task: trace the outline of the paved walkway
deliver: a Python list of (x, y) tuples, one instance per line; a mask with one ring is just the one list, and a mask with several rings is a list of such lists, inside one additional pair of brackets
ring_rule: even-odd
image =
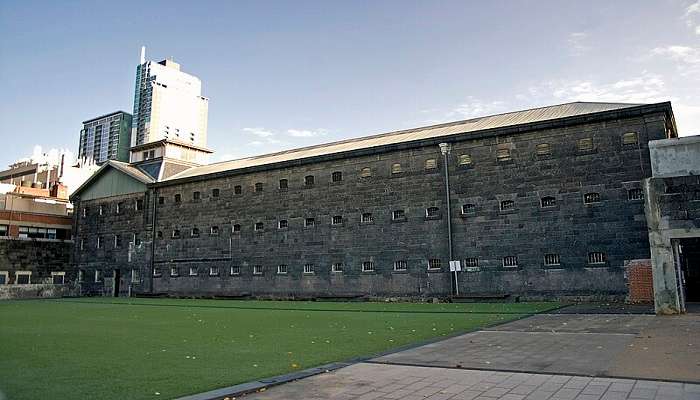
[(619, 399), (700, 400), (700, 314), (669, 317), (658, 317), (650, 315), (553, 313), (539, 315), (412, 349), (388, 355), (331, 372), (272, 388), (264, 392), (246, 396), (245, 399), (291, 400), (310, 399), (367, 400), (371, 399), (490, 400), (615, 400)]

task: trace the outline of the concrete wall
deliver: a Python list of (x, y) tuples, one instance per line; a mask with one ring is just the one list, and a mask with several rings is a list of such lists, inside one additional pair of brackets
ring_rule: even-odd
[(649, 144), (653, 176), (656, 177), (666, 177), (690, 175), (700, 175), (700, 136), (689, 136), (684, 137), (651, 141)]
[(644, 181), (646, 197), (646, 209), (649, 232), (649, 241), (653, 268), (654, 296), (656, 312), (662, 314), (673, 314), (683, 312), (684, 308), (679, 294), (673, 239), (700, 237), (700, 176), (680, 176), (665, 178), (651, 178)]

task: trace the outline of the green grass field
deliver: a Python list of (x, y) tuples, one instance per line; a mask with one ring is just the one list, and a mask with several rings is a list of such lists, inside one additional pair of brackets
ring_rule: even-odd
[(557, 307), (557, 303), (473, 304), (360, 303), (162, 299), (121, 299), (100, 298), (94, 299), (0, 301), (0, 390), (10, 399), (166, 399), (204, 391), (332, 362), (367, 356), (409, 344), (500, 323)]

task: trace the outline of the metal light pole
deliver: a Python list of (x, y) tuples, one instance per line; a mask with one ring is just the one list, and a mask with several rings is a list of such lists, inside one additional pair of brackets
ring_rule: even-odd
[[(443, 160), (445, 180), (446, 197), (448, 241), (449, 259), (450, 264), (453, 259), (452, 230), (451, 217), (451, 201), (449, 179), (449, 168), (448, 155), (451, 149), (449, 143), (441, 143), (438, 145), (443, 156)], [(453, 271), (454, 283), (454, 291), (455, 295), (459, 295), (458, 281), (457, 276), (457, 270)]]

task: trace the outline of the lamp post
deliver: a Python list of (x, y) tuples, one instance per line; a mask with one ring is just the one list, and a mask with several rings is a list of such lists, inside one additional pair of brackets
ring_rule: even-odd
[[(449, 262), (451, 263), (453, 259), (452, 230), (451, 215), (451, 202), (449, 178), (449, 169), (448, 154), (450, 153), (451, 147), (449, 143), (440, 143), (439, 146), (443, 159), (444, 172), (445, 180), (447, 219), (448, 244)], [(454, 282), (454, 294), (459, 296), (457, 273), (456, 268), (453, 272)]]

